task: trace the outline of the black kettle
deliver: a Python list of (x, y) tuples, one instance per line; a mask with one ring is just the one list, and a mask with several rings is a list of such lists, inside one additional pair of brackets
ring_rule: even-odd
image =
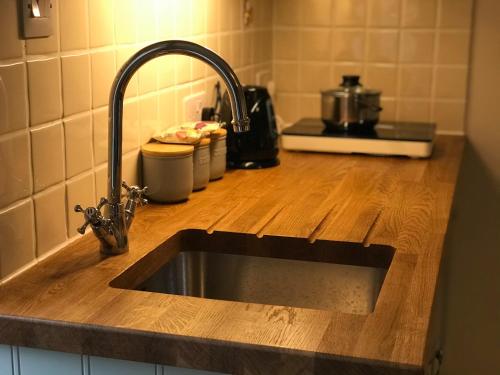
[(250, 120), (250, 132), (235, 134), (231, 126), (232, 116), (230, 100), (227, 92), (223, 95), (220, 111), (220, 121), (227, 124), (227, 164), (228, 168), (249, 169), (265, 168), (279, 165), (278, 152), (278, 135), (274, 111), (270, 95), (265, 87), (248, 85), (243, 87), (244, 94), (246, 101), (247, 109)]

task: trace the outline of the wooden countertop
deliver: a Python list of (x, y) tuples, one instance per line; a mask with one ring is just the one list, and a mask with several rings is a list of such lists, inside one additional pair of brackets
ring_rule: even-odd
[[(126, 254), (105, 258), (100, 255), (97, 242), (90, 233), (0, 287), (0, 343), (112, 357), (239, 374), (329, 374), (333, 373), (352, 374), (423, 374), (423, 368), (432, 357), (439, 341), (434, 327), (438, 308), (436, 297), (443, 242), (447, 226), (464, 143), (462, 137), (439, 136), (431, 160), (281, 152), (282, 165), (272, 169), (228, 172), (222, 180), (211, 183), (205, 191), (193, 194), (188, 202), (175, 205), (150, 205), (138, 213), (130, 231), (130, 251)], [(187, 228), (308, 238), (391, 245), (396, 251), (373, 313), (366, 316), (327, 311), (221, 301), (118, 289), (109, 286), (109, 282), (177, 232)]]

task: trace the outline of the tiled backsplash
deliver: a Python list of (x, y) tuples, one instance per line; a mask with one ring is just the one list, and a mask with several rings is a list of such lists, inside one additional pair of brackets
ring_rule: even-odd
[[(272, 70), (272, 2), (265, 0), (253, 0), (253, 23), (247, 27), (243, 25), (243, 0), (53, 0), (53, 35), (48, 38), (21, 40), (18, 36), (17, 0), (1, 0), (0, 18), (0, 280), (57, 248), (77, 235), (76, 227), (82, 224), (83, 218), (72, 211), (75, 204), (92, 205), (102, 196), (106, 196), (107, 126), (107, 105), (110, 85), (119, 67), (138, 49), (157, 40), (172, 39), (188, 39), (206, 46), (221, 54), (232, 65), (243, 82), (254, 83), (257, 72), (267, 71), (269, 77)], [(185, 57), (167, 56), (146, 64), (132, 80), (127, 90), (124, 114), (124, 179), (131, 183), (137, 182), (137, 164), (140, 144), (146, 142), (155, 130), (182, 121), (182, 98), (204, 90), (210, 103), (216, 74), (203, 64)]]
[(273, 57), (277, 112), (288, 123), (303, 117), (320, 115), (320, 90), (337, 87), (343, 74), (360, 74), (365, 87), (382, 89), (382, 119), (393, 120), (436, 121), (440, 131), (459, 133), (464, 131), (464, 122), (472, 11), (473, 0), (274, 0), (274, 50)]

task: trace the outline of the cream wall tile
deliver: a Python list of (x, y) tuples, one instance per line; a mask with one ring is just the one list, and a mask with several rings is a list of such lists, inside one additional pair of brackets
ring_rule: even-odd
[(438, 43), (439, 47), (438, 52), (438, 63), (443, 64), (467, 64), (469, 59), (469, 50), (470, 34), (467, 32), (440, 32), (438, 38), (439, 39)]
[[(159, 120), (158, 109), (158, 101), (156, 96), (152, 96), (150, 97), (143, 98), (138, 101), (140, 120), (140, 143), (141, 145), (149, 142), (151, 138), (161, 127)], [(181, 105), (176, 105), (176, 109), (180, 110)]]
[(100, 108), (92, 112), (93, 128), (93, 140), (94, 162), (96, 166), (107, 161), (108, 133), (108, 108)]
[(59, 40), (60, 36), (59, 25), (59, 0), (52, 0), (51, 25), (52, 23), (52, 33), (49, 37), (26, 39), (26, 53), (29, 55), (38, 55), (56, 52), (59, 51)]
[(26, 63), (16, 63), (7, 65), (0, 65), (0, 135), (12, 131), (25, 128), (28, 122), (27, 99)]
[(300, 1), (300, 8), (301, 24), (305, 26), (331, 26), (332, 8), (332, 0), (310, 0), (306, 1)]
[(300, 35), (301, 41), (301, 45), (300, 56), (302, 60), (326, 61), (330, 60), (331, 33), (329, 29), (316, 30), (303, 30)]
[(61, 50), (65, 51), (88, 48), (89, 44), (89, 35), (88, 0), (62, 0), (60, 6), (60, 18)]
[(115, 55), (114, 51), (110, 50), (111, 51), (96, 52), (91, 55), (92, 103), (93, 108), (97, 108), (108, 104), (109, 94), (112, 83), (116, 72)]
[[(206, 11), (206, 23), (207, 33), (216, 33), (219, 29), (219, 19), (220, 15), (218, 5), (219, 0), (207, 0)], [(168, 32), (165, 34), (169, 35)], [(171, 1), (173, 0), (166, 0)]]
[(368, 0), (368, 26), (387, 27), (398, 27), (400, 22), (400, 12), (401, 0)]
[(403, 66), (401, 69), (401, 95), (405, 97), (430, 97), (431, 94), (433, 70), (432, 67)]
[[(117, 44), (127, 44), (134, 43), (136, 39), (137, 28), (136, 23), (136, 0), (121, 0), (119, 1), (114, 1), (114, 12), (115, 40)], [(169, 11), (165, 10), (159, 14), (165, 14)], [(167, 3), (164, 0), (159, 2), (160, 4)]]
[(62, 114), (61, 85), (61, 71), (59, 58), (50, 58), (52, 59), (42, 60), (28, 61), (28, 76), (29, 96), (30, 124), (34, 125), (43, 123), (61, 118)]
[(401, 47), (400, 56), (401, 62), (418, 63), (430, 63), (433, 61), (434, 53), (434, 41), (435, 37), (434, 32), (426, 31), (403, 31), (401, 35), (400, 49)]
[(426, 122), (430, 120), (430, 101), (404, 100), (399, 101), (399, 120), (404, 121)]
[(313, 96), (300, 96), (300, 118), (309, 117), (317, 118), (321, 116), (320, 107), (321, 100), (319, 95)]
[(233, 57), (233, 48), (231, 40), (231, 35), (229, 34), (225, 34), (227, 35), (221, 35), (219, 39), (219, 49), (220, 47), (219, 53), (222, 58), (230, 65), (231, 65), (232, 67), (234, 58)]
[(142, 66), (137, 72), (138, 76), (139, 90), (139, 95), (154, 91), (157, 89), (157, 63), (154, 61), (150, 61)]
[(299, 86), (299, 63), (275, 63), (275, 74), (274, 78), (276, 85), (277, 90), (281, 92), (298, 92)]
[(0, 34), (2, 37), (0, 45), (0, 60), (5, 59), (17, 58), (23, 56), (23, 50), (24, 46), (22, 41), (19, 39), (18, 32), (19, 29), (17, 11), (17, 1), (4, 1), (2, 4), (2, 10), (0, 13)]
[(274, 14), (274, 25), (281, 26), (295, 26), (299, 25), (300, 21), (300, 0), (274, 0), (275, 6), (273, 14)]
[(462, 132), (464, 131), (465, 109), (465, 102), (456, 102), (436, 101), (434, 105), (434, 121), (436, 122), (438, 130), (445, 131)]
[(157, 23), (157, 13), (155, 5), (156, 1), (154, 0), (142, 0), (140, 1), (136, 1), (136, 12), (137, 34), (137, 40), (140, 42), (152, 41), (156, 39), (157, 35), (156, 27)]
[[(167, 128), (176, 124), (175, 98), (175, 94), (173, 89), (169, 90), (161, 93), (158, 98), (159, 104), (159, 117), (162, 128)], [(213, 106), (213, 103), (208, 104)]]
[(471, 24), (472, 14), (473, 0), (442, 0), (442, 6), (440, 14), (439, 27), (459, 28), (469, 28)]
[[(175, 98), (176, 122), (179, 123), (186, 121), (185, 116), (183, 109), (183, 100), (187, 97), (192, 93), (191, 87), (187, 86), (184, 87), (174, 88)], [(147, 106), (148, 107), (152, 108), (147, 111), (151, 113), (151, 117), (153, 120), (155, 114), (154, 109), (157, 104), (154, 102)], [(141, 143), (143, 143), (146, 138), (141, 135), (142, 138)], [(143, 118), (143, 114), (141, 112), (141, 119)]]
[[(176, 15), (174, 11), (175, 7), (175, 0), (162, 0), (157, 3), (158, 14), (162, 15), (158, 23), (158, 39), (164, 40), (175, 39), (175, 33), (176, 31), (175, 27), (176, 21)], [(209, 19), (215, 22), (215, 28), (217, 25), (213, 18)], [(216, 14), (217, 8), (213, 9)]]
[(283, 94), (279, 93), (276, 98), (275, 104), (276, 106), (276, 111), (278, 115), (282, 117), (282, 118), (286, 123), (290, 123), (294, 122), (298, 120), (300, 116), (300, 109), (299, 107), (300, 103), (299, 96)]
[(387, 96), (392, 97), (396, 95), (397, 91), (397, 74), (398, 70), (396, 66), (376, 65), (368, 65), (366, 68), (366, 78), (364, 84), (371, 89), (376, 89), (382, 91), (382, 96), (387, 97)]
[[(230, 8), (229, 6), (230, 12), (231, 28), (232, 31), (239, 30), (241, 30), (243, 26), (243, 19), (242, 21), (243, 16), (242, 12), (243, 6), (242, 1), (244, 0), (230, 0)], [(193, 8), (194, 6), (194, 0), (191, 0), (193, 4)]]
[(278, 60), (294, 60), (298, 59), (299, 51), (298, 45), (299, 41), (299, 31), (293, 29), (281, 30), (277, 29), (279, 30), (274, 30), (274, 44), (275, 42), (274, 58)]
[(255, 0), (254, 12), (255, 16), (254, 17), (254, 21), (253, 25), (258, 28), (263, 28), (268, 27), (273, 24), (273, 11), (274, 1), (262, 0)]
[[(174, 14), (175, 20), (175, 33), (176, 37), (184, 37), (192, 35), (192, 18), (190, 17), (191, 13), (191, 8), (192, 0), (183, 0), (182, 2), (174, 1), (174, 6), (173, 10), (175, 10)], [(224, 29), (226, 31), (230, 29), (230, 22), (231, 22), (229, 17), (222, 17), (225, 21), (229, 22), (229, 26)], [(229, 5), (224, 7), (224, 14), (228, 14), (230, 3)]]
[(66, 186), (67, 211), (68, 223), (67, 233), (69, 238), (78, 235), (76, 229), (84, 224), (84, 218), (82, 213), (76, 213), (74, 210), (75, 205), (80, 204), (84, 209), (90, 206), (95, 206), (95, 198), (94, 187), (93, 172), (84, 174), (67, 181)]
[(259, 37), (260, 41), (260, 45), (262, 45), (262, 48), (254, 48), (254, 53), (260, 51), (263, 53), (260, 55), (256, 54), (256, 62), (264, 64), (266, 63), (268, 64), (272, 61), (273, 57), (273, 49), (272, 30), (261, 30), (256, 33)]
[(61, 58), (62, 74), (63, 114), (66, 116), (85, 111), (87, 111), (91, 108), (90, 73), (90, 58), (88, 54), (82, 54), (84, 55), (64, 56)]
[(330, 77), (331, 70), (329, 64), (313, 63), (304, 63), (300, 65), (300, 87), (300, 91), (303, 93), (318, 93), (322, 90), (328, 89), (332, 86)]
[(81, 173), (92, 168), (92, 126), (90, 113), (70, 118), (64, 120), (66, 165), (66, 178), (69, 178)]
[(206, 21), (207, 7), (207, 0), (195, 0), (192, 4), (192, 33), (193, 35), (206, 34), (206, 25), (207, 19)]
[(174, 59), (175, 69), (176, 74), (175, 75), (176, 78), (175, 83), (178, 84), (186, 83), (191, 81), (191, 68), (192, 58), (185, 56), (170, 56), (171, 59)]
[(272, 31), (264, 31), (260, 30), (253, 33), (253, 46), (260, 46), (254, 49), (254, 63), (258, 64), (262, 64), (272, 59)]
[(138, 103), (135, 101), (133, 102), (125, 103), (124, 107), (123, 118), (123, 132), (122, 149), (123, 153), (125, 153), (138, 148), (139, 144), (140, 126), (138, 107)]
[(396, 62), (398, 55), (398, 49), (399, 35), (398, 31), (388, 30), (373, 30), (368, 33), (367, 52), (367, 60), (373, 62)]
[(367, 6), (367, 0), (335, 0), (333, 6), (334, 17), (334, 21), (337, 26), (364, 26), (366, 22)]
[(66, 198), (66, 191), (64, 185), (60, 185), (45, 190), (34, 196), (35, 219), (36, 231), (37, 256), (40, 256), (51, 250), (63, 242), (67, 239)]
[[(231, 35), (231, 41), (233, 52), (233, 59), (231, 65), (233, 69), (239, 69), (242, 65), (241, 61), (242, 61), (242, 32), (236, 32)], [(201, 63), (193, 59), (193, 75), (192, 79), (195, 80), (197, 79), (196, 70), (195, 66)]]
[(414, 28), (434, 27), (436, 23), (436, 19), (437, 7), (438, 0), (403, 0), (403, 14), (402, 23), (404, 27), (416, 27)]
[(62, 124), (57, 124), (51, 125), (31, 130), (31, 141), (32, 153), (33, 171), (34, 191), (38, 192), (50, 186), (58, 183), (64, 181), (64, 144)]
[(2, 245), (0, 248), (0, 278), (4, 278), (18, 269), (35, 259), (35, 240), (34, 235), (35, 231), (33, 207), (33, 202), (29, 199), (6, 210), (0, 212), (0, 238), (2, 238)]
[(18, 200), (29, 196), (32, 192), (31, 171), (30, 151), (28, 134), (22, 134), (8, 135), (0, 137), (0, 163), (2, 170), (2, 176), (0, 179), (0, 209)]
[(392, 98), (387, 98), (382, 96), (381, 99), (381, 107), (383, 108), (381, 112), (380, 113), (380, 121), (395, 121), (396, 119), (396, 100)]
[[(89, 24), (90, 28), (89, 33), (90, 47), (97, 47), (111, 45), (114, 43), (114, 24), (113, 1), (89, 0)], [(144, 2), (145, 0), (140, 1)]]
[(95, 181), (95, 202), (99, 202), (102, 197), (107, 197), (107, 167), (106, 165), (102, 165), (102, 166), (95, 169), (94, 177)]
[(165, 56), (157, 59), (158, 77), (158, 88), (160, 89), (172, 87), (175, 83), (176, 77), (176, 61), (174, 56)]
[(139, 159), (139, 151), (137, 150), (135, 151), (123, 156), (123, 166), (122, 177), (125, 182), (130, 185), (139, 185), (139, 177), (141, 174)]
[(332, 45), (334, 61), (360, 61), (364, 59), (365, 45), (365, 32), (360, 30), (338, 30), (333, 33), (333, 41)]
[(467, 69), (462, 67), (437, 67), (436, 72), (436, 96), (439, 98), (443, 98), (460, 99), (465, 100), (467, 87)]
[[(242, 65), (245, 66), (251, 65), (253, 62), (253, 48), (254, 50), (253, 39), (250, 33), (243, 33), (242, 36), (242, 46), (240, 47), (242, 51)], [(207, 40), (207, 45), (209, 45), (208, 42), (208, 37)]]

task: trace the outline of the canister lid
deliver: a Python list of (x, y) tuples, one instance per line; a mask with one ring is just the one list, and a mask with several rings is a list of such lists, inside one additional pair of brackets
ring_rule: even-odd
[(165, 157), (186, 156), (192, 154), (194, 150), (194, 146), (190, 145), (172, 144), (168, 144), (158, 143), (152, 142), (154, 143), (149, 143), (142, 146), (141, 150), (144, 155), (150, 156)]
[(219, 128), (211, 133), (211, 136), (215, 138), (223, 137), (227, 135), (227, 130), (223, 128)]
[(206, 146), (210, 144), (211, 143), (211, 139), (209, 138), (203, 137), (205, 138), (201, 138), (199, 143), (198, 143), (194, 145), (195, 147)]

